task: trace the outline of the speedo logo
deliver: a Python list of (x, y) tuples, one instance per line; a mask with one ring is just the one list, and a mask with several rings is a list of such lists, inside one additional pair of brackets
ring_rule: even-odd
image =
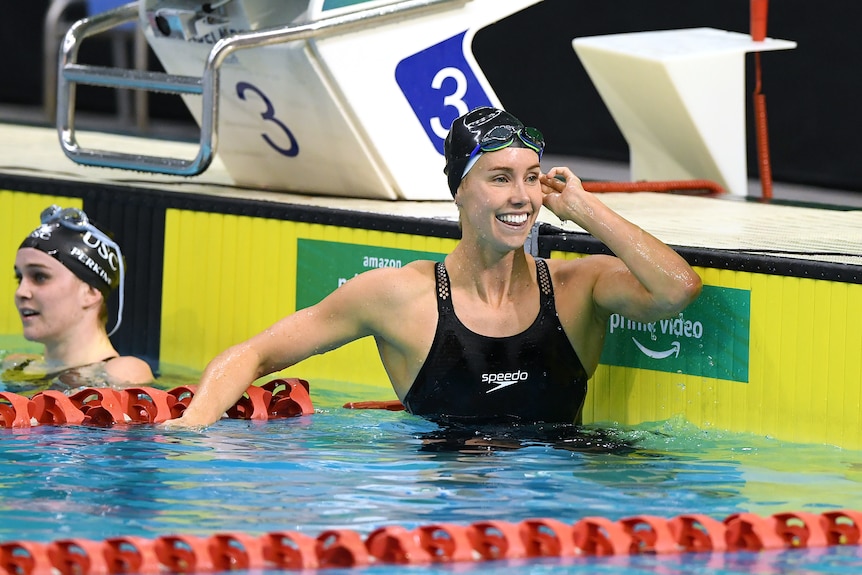
[(529, 376), (528, 372), (519, 370), (515, 372), (488, 373), (482, 374), (482, 383), (493, 384), (497, 385), (485, 392), (487, 393), (491, 393), (512, 385), (520, 381), (526, 381)]

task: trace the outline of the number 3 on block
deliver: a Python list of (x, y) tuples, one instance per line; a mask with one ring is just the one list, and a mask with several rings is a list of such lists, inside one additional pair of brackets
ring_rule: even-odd
[(237, 95), (242, 101), (247, 101), (246, 92), (253, 92), (263, 104), (264, 109), (260, 114), (261, 118), (266, 122), (274, 124), (283, 133), (287, 140), (289, 146), (285, 147), (277, 143), (266, 134), (261, 134), (262, 139), (272, 148), (278, 153), (288, 157), (296, 157), (299, 152), (299, 146), (296, 139), (291, 131), (276, 115), (275, 109), (267, 96), (258, 88), (252, 84), (247, 82), (239, 82), (236, 86)]

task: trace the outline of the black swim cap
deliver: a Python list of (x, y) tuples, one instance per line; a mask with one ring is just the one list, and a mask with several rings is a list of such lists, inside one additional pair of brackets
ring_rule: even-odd
[(42, 224), (25, 239), (18, 248), (32, 248), (42, 251), (56, 259), (83, 281), (99, 290), (106, 300), (111, 292), (119, 286), (121, 268), (120, 259), (122, 255), (112, 246), (98, 236), (102, 235), (89, 230), (78, 230), (69, 228), (57, 221)]
[[(524, 124), (514, 116), (505, 110), (489, 107), (479, 107), (454, 120), (444, 143), (444, 155), (446, 162), (444, 172), (447, 176), (450, 190), (454, 198), (464, 174), (466, 167), (471, 156), (485, 136), (493, 129), (501, 126), (510, 127), (519, 133), (524, 130)], [(519, 147), (528, 147), (520, 137), (513, 137), (509, 145)], [(542, 140), (538, 147), (545, 147)]]

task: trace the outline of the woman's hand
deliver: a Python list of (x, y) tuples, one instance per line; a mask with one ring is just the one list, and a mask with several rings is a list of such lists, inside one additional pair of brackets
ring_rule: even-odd
[(167, 430), (174, 429), (178, 429), (196, 431), (201, 431), (208, 427), (208, 425), (204, 423), (197, 423), (185, 420), (181, 415), (181, 417), (165, 421), (158, 425), (160, 427)]
[(589, 214), (589, 208), (587, 203), (589, 194), (583, 188), (581, 181), (570, 169), (563, 167), (554, 167), (546, 173), (540, 176), (541, 187), (544, 194), (543, 205), (563, 221), (570, 220), (581, 226), (583, 220), (581, 216)]

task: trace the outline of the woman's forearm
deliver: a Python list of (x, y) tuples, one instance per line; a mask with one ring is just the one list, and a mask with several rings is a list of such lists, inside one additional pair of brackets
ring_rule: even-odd
[(259, 356), (247, 342), (232, 347), (221, 353), (209, 363), (203, 373), (192, 401), (179, 420), (179, 424), (186, 426), (202, 426), (209, 425), (220, 419), (225, 412), (233, 406), (246, 390), (261, 375)]

